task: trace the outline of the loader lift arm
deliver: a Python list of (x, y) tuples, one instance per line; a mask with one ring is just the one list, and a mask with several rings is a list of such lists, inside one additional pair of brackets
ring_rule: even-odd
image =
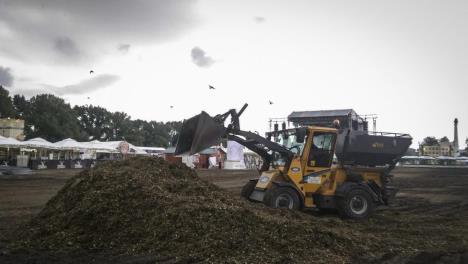
[[(273, 142), (255, 133), (241, 130), (240, 127), (239, 117), (249, 105), (245, 103), (238, 113), (235, 109), (231, 109), (225, 113), (211, 117), (205, 112), (184, 121), (180, 133), (179, 138), (177, 142), (175, 154), (178, 155), (189, 151), (193, 154), (198, 152), (213, 145), (218, 144), (224, 139), (235, 141), (261, 156), (263, 160), (263, 164), (261, 171), (268, 169), (270, 164), (276, 158), (275, 153), (277, 153), (285, 160), (287, 165), (292, 158), (294, 153), (278, 143)], [(228, 117), (231, 117), (230, 123), (225, 128), (224, 124)]]
[(283, 146), (277, 143), (271, 141), (255, 133), (248, 131), (244, 131), (240, 129), (240, 125), (239, 118), (246, 108), (247, 108), (248, 104), (246, 102), (238, 113), (235, 109), (231, 109), (227, 112), (221, 115), (214, 116), (214, 119), (224, 123), (227, 117), (231, 116), (231, 123), (227, 126), (226, 130), (226, 134), (225, 138), (236, 142), (246, 147), (261, 156), (263, 160), (263, 164), (260, 171), (268, 170), (270, 164), (275, 158), (275, 152), (282, 156), (286, 161), (290, 161), (293, 156), (293, 152), (292, 152)]
[[(235, 141), (261, 156), (263, 160), (263, 164), (260, 171), (268, 170), (270, 164), (275, 158), (275, 152), (282, 156), (287, 162), (285, 167), (289, 167), (289, 162), (293, 156), (293, 152), (292, 152), (281, 145), (273, 142), (262, 137), (261, 136), (251, 132), (239, 130), (231, 132), (227, 135), (227, 139), (230, 140)], [(246, 137), (245, 139), (241, 137), (240, 136)]]

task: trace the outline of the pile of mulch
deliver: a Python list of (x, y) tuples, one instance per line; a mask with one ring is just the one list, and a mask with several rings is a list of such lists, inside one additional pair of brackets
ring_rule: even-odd
[(68, 182), (34, 219), (18, 230), (14, 248), (35, 252), (59, 252), (59, 256), (73, 256), (80, 252), (87, 252), (92, 256), (97, 256), (115, 263), (133, 257), (151, 262), (176, 263), (336, 263), (363, 262), (411, 263), (415, 260), (410, 257), (424, 250), (453, 248), (452, 244), (464, 246), (463, 233), (435, 225), (413, 224), (415, 220), (427, 222), (433, 220), (417, 219), (406, 221), (406, 217), (391, 217), (380, 215), (366, 222), (343, 221), (334, 215), (330, 217), (314, 217), (308, 213), (269, 209), (260, 204), (249, 203), (231, 195), (213, 184), (201, 180), (194, 171), (183, 165), (170, 164), (159, 158), (140, 157), (127, 160), (103, 163), (72, 178)]
[(70, 179), (64, 187), (27, 226), (20, 229), (18, 247), (58, 251), (88, 250), (95, 251), (104, 250), (126, 255), (141, 254), (151, 254), (163, 258), (172, 257), (182, 261), (229, 262), (306, 262), (313, 255), (324, 257), (334, 255), (334, 261), (339, 262), (348, 258), (353, 249), (352, 242), (344, 236), (314, 225), (307, 221), (301, 223), (302, 213), (268, 209), (234, 198), (216, 186), (201, 180), (194, 171), (183, 165), (174, 165), (157, 158), (132, 158), (127, 160), (103, 163)]

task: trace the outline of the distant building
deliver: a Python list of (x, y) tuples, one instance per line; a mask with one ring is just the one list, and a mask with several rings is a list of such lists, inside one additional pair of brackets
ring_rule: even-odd
[(19, 140), (24, 140), (24, 120), (17, 119), (3, 118), (1, 119), (0, 120), (0, 135), (4, 137), (8, 137), (13, 138)]
[(437, 145), (429, 146), (422, 146), (420, 155), (423, 156), (437, 157), (442, 156), (453, 156), (453, 151), (452, 144), (449, 142), (441, 142)]
[(398, 163), (399, 166), (416, 165), (435, 165), (438, 163), (437, 162), (436, 158), (429, 156), (403, 156)]
[(460, 152), (460, 156), (468, 157), (468, 137), (465, 141), (466, 147), (465, 149), (461, 149)]
[(181, 156), (177, 156), (173, 153), (175, 153), (175, 147), (168, 147), (163, 153), (164, 155), (164, 159), (170, 163), (177, 164), (181, 164), (182, 162), (182, 158)]
[(459, 149), (458, 134), (458, 120), (456, 117), (454, 120), (454, 140), (453, 142), (447, 141), (440, 141), (438, 144), (429, 146), (427, 145), (420, 145), (420, 153), (418, 153), (422, 156), (429, 156), (434, 157), (445, 156), (456, 157), (460, 156), (463, 152)]
[(444, 156), (440, 156), (436, 158), (428, 156), (403, 156), (400, 160), (398, 164), (400, 166), (456, 166), (468, 166), (468, 157), (456, 157)]

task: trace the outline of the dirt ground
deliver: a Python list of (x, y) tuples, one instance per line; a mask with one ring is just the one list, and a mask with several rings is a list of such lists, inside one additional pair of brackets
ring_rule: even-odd
[[(429, 238), (434, 240), (434, 248), (429, 252), (421, 252), (419, 257), (408, 262), (413, 263), (468, 263), (468, 254), (466, 250), (468, 245), (468, 169), (418, 168), (398, 168), (393, 171), (394, 177), (394, 185), (400, 189), (395, 202), (391, 206), (379, 208), (375, 215), (367, 222), (354, 225), (337, 220), (338, 216), (332, 213), (326, 213), (314, 211), (304, 212), (311, 215), (311, 225), (315, 216), (330, 220), (330, 228), (339, 224), (339, 228), (356, 228), (357, 232), (373, 233), (381, 241), (386, 239), (392, 244), (405, 243), (417, 245), (419, 237), (421, 244), (430, 244)], [(142, 256), (135, 258), (117, 258), (101, 253), (94, 256), (89, 254), (63, 255), (56, 253), (50, 255), (39, 253), (40, 257), (31, 256), (11, 255), (6, 248), (7, 244), (15, 239), (12, 234), (12, 230), (19, 227), (38, 213), (48, 200), (63, 186), (67, 179), (78, 173), (80, 170), (44, 170), (30, 175), (12, 176), (0, 175), (0, 263), (74, 263), (78, 262), (93, 263), (115, 262), (124, 263), (152, 263), (156, 260)], [(247, 180), (258, 176), (256, 171), (199, 170), (198, 174), (202, 178), (228, 190), (234, 196), (238, 196), (241, 188)], [(377, 261), (381, 263), (399, 263), (409, 261), (396, 252), (385, 255)], [(420, 252), (416, 245), (414, 249), (409, 248), (407, 252)], [(436, 250), (442, 244), (444, 248), (444, 253), (440, 253)], [(363, 259), (355, 262), (374, 262)], [(447, 255), (447, 247), (449, 249), (451, 255)]]

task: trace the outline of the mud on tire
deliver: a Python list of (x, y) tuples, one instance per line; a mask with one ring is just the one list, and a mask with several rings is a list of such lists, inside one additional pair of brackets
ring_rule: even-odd
[(353, 188), (343, 197), (337, 198), (337, 209), (340, 216), (344, 218), (359, 219), (365, 219), (369, 217), (373, 212), (376, 206), (376, 205), (371, 196), (365, 189), (361, 188)]
[(252, 192), (253, 192), (258, 181), (259, 180), (250, 180), (244, 185), (241, 191), (241, 197), (246, 199), (248, 200), (252, 200), (249, 198)]
[(300, 199), (296, 191), (289, 187), (272, 187), (266, 191), (264, 202), (267, 206), (274, 208), (284, 208), (291, 209), (295, 210), (300, 209), (301, 205)]

